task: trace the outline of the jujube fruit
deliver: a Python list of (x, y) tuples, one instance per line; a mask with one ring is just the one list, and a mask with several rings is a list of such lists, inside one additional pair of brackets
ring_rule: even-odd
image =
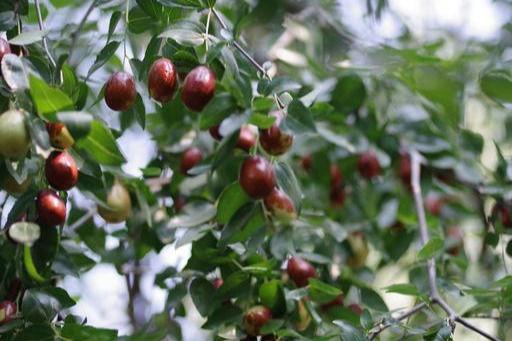
[(425, 202), (425, 207), (429, 213), (433, 215), (438, 216), (440, 215), (444, 205), (444, 201), (445, 201), (443, 198), (436, 195), (430, 195), (426, 197)]
[(178, 82), (176, 69), (173, 63), (168, 58), (160, 58), (153, 63), (148, 74), (148, 89), (151, 97), (157, 101), (165, 103), (172, 99), (176, 90)]
[(20, 183), (17, 182), (15, 178), (13, 178), (10, 174), (6, 174), (0, 184), (1, 185), (0, 187), (10, 194), (13, 195), (18, 195), (23, 193), (26, 192), (32, 182), (32, 178), (31, 176), (27, 176), (25, 180)]
[(216, 77), (213, 71), (207, 67), (202, 65), (195, 68), (189, 72), (184, 81), (181, 96), (182, 101), (186, 107), (192, 111), (200, 112), (208, 104), (215, 94), (216, 84)]
[(54, 226), (64, 224), (66, 217), (66, 205), (63, 199), (61, 199), (57, 193), (52, 190), (43, 190), (38, 193), (36, 204), (37, 213), (38, 217), (38, 222), (46, 226)]
[(271, 193), (264, 198), (264, 204), (267, 210), (276, 218), (281, 221), (286, 222), (290, 221), (296, 218), (297, 214), (294, 203), (288, 195), (284, 192), (277, 188), (274, 188)]
[(106, 222), (111, 223), (118, 223), (124, 221), (131, 215), (132, 205), (130, 196), (128, 191), (124, 185), (120, 182), (116, 180), (107, 195), (106, 205), (107, 204), (109, 208), (98, 205), (98, 213)]
[(191, 169), (200, 163), (203, 159), (203, 155), (200, 149), (196, 147), (191, 147), (184, 151), (182, 155), (180, 163), (180, 170), (182, 174), (186, 175), (190, 169)]
[(0, 38), (0, 63), (4, 56), (5, 55), (11, 53), (11, 49), (9, 44), (4, 38)]
[(501, 202), (495, 204), (492, 210), (492, 213), (494, 217), (499, 217), (501, 220), (502, 225), (507, 228), (508, 228), (512, 227), (512, 218), (511, 213), (509, 208), (505, 203)]
[(255, 336), (260, 335), (260, 330), (272, 317), (271, 310), (264, 306), (258, 305), (260, 306), (255, 306), (246, 311), (243, 319), (245, 330), (248, 335)]
[(218, 141), (222, 140), (222, 136), (220, 133), (220, 123), (219, 125), (213, 126), (209, 128), (209, 132), (212, 137), (213, 138)]
[(224, 282), (222, 278), (215, 278), (212, 282), (213, 285), (215, 289), (217, 289), (221, 287), (222, 286)]
[(341, 170), (336, 164), (332, 164), (330, 167), (330, 180), (331, 188), (336, 188), (342, 186), (343, 182), (343, 176)]
[(348, 308), (357, 315), (362, 315), (363, 311), (363, 310), (360, 305), (354, 303), (349, 305)]
[(316, 271), (314, 267), (307, 261), (299, 257), (294, 256), (288, 260), (287, 269), (287, 273), (296, 285), (298, 287), (303, 287), (308, 285), (308, 279), (316, 277)]
[(67, 128), (63, 123), (57, 122), (46, 122), (46, 128), (49, 135), (51, 145), (56, 148), (63, 149), (67, 149), (71, 147), (75, 142), (72, 136)]
[(26, 112), (14, 109), (5, 112), (0, 115), (0, 155), (1, 155), (7, 158), (19, 159), (25, 156), (29, 150), (31, 141), (30, 139), (30, 135), (26, 126)]
[(48, 183), (54, 188), (58, 190), (68, 190), (75, 186), (78, 180), (78, 170), (75, 162), (72, 156), (67, 151), (53, 151), (46, 160), (45, 167), (45, 173)]
[(268, 154), (276, 156), (281, 155), (285, 153), (289, 150), (293, 143), (293, 135), (288, 133), (283, 132), (280, 127), (281, 123), (284, 118), (284, 113), (281, 111), (273, 111), (268, 115), (277, 118), (270, 128), (260, 130), (260, 143), (262, 147)]
[(257, 131), (254, 127), (255, 126), (248, 125), (244, 125), (240, 127), (239, 137), (237, 143), (237, 147), (244, 150), (248, 152), (256, 145), (258, 136)]
[(399, 167), (399, 176), (402, 182), (406, 187), (411, 188), (411, 183), (412, 169), (411, 160), (409, 154), (402, 154), (400, 158)]
[(262, 199), (271, 193), (276, 185), (276, 179), (274, 169), (271, 163), (261, 156), (251, 156), (245, 159), (240, 170), (239, 178), (239, 182), (244, 191), (251, 197), (254, 199)]
[(12, 301), (5, 300), (0, 302), (0, 325), (4, 324), (9, 322), (15, 317), (17, 310), (16, 304)]
[(376, 154), (372, 151), (367, 151), (359, 156), (357, 163), (357, 167), (359, 172), (361, 176), (367, 179), (371, 179), (377, 176), (381, 173), (381, 168)]
[(325, 311), (335, 307), (339, 307), (343, 306), (344, 302), (344, 299), (343, 294), (340, 294), (334, 299), (333, 300), (321, 305), (321, 309)]
[(124, 71), (120, 71), (112, 74), (106, 83), (104, 96), (107, 106), (111, 109), (117, 111), (125, 111), (130, 109), (134, 104), (137, 94), (135, 86), (135, 82), (133, 76)]

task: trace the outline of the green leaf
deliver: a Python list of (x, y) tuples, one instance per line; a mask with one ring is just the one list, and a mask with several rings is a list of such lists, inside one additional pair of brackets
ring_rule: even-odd
[(120, 11), (116, 11), (114, 12), (113, 12), (110, 19), (108, 33), (107, 38), (107, 42), (109, 42), (114, 32), (121, 17), (122, 13)]
[(226, 306), (222, 306), (215, 310), (211, 314), (208, 318), (207, 322), (200, 327), (206, 329), (214, 329), (223, 325), (235, 324), (242, 321), (243, 311), (238, 307), (234, 305), (228, 305)]
[(266, 220), (261, 205), (252, 202), (242, 207), (234, 214), (230, 220), (224, 227), (221, 234), (218, 245), (222, 248), (232, 243), (241, 242), (246, 240), (253, 235), (256, 231), (265, 226)]
[(158, 2), (165, 6), (172, 7), (192, 8), (194, 9), (203, 7), (203, 4), (201, 0), (158, 0)]
[(146, 113), (144, 103), (140, 94), (137, 94), (136, 100), (134, 104), (128, 111), (129, 115), (130, 115), (135, 118), (138, 124), (144, 129), (145, 129), (146, 119)]
[(492, 70), (483, 74), (480, 79), (480, 87), (483, 93), (492, 99), (498, 102), (503, 103), (512, 103), (512, 78), (508, 70)]
[(93, 120), (92, 115), (86, 112), (70, 111), (56, 113), (57, 122), (58, 121), (64, 124), (69, 131), (73, 138), (76, 140), (80, 139), (86, 136), (90, 133)]
[(218, 201), (217, 206), (217, 220), (219, 224), (226, 224), (237, 211), (243, 206), (250, 201), (250, 199), (240, 186), (238, 181), (236, 181), (228, 186), (221, 194)]
[(298, 214), (300, 214), (303, 197), (302, 191), (300, 187), (299, 183), (290, 165), (285, 162), (279, 162), (275, 164), (275, 170), (278, 184), (281, 190), (285, 192), (292, 200)]
[(444, 244), (443, 240), (439, 237), (433, 237), (426, 243), (418, 253), (418, 259), (421, 260), (425, 260), (434, 256), (434, 254), (441, 250), (442, 250)]
[(250, 117), (248, 123), (252, 124), (262, 129), (266, 129), (271, 127), (274, 123), (276, 118), (275, 117), (257, 113), (253, 113)]
[(235, 108), (235, 102), (233, 98), (230, 94), (226, 93), (217, 94), (203, 110), (199, 118), (199, 129), (204, 130), (216, 125), (220, 124), (225, 118), (232, 114)]
[(100, 68), (114, 55), (120, 44), (120, 42), (118, 41), (112, 41), (107, 44), (98, 54), (95, 60), (95, 61), (89, 70), (87, 77), (88, 78), (89, 77), (96, 71)]
[(124, 163), (125, 161), (110, 130), (99, 121), (95, 120), (91, 124), (91, 130), (87, 137), (77, 141), (76, 145), (84, 150), (97, 162), (104, 165), (118, 166)]
[(52, 117), (48, 115), (65, 109), (69, 109), (73, 107), (73, 101), (63, 92), (59, 89), (51, 87), (42, 80), (32, 75), (29, 76), (30, 93), (35, 104), (37, 112), (47, 118)]
[(333, 300), (342, 293), (340, 289), (323, 282), (313, 278), (309, 278), (309, 284), (308, 289), (311, 299), (321, 304), (329, 302)]
[(209, 221), (216, 216), (216, 210), (215, 206), (208, 203), (200, 203), (188, 208), (187, 212), (173, 217), (167, 224), (167, 228), (173, 229), (180, 227), (192, 227), (201, 225)]
[(118, 332), (116, 330), (108, 329), (96, 328), (89, 326), (66, 322), (66, 323), (62, 329), (61, 336), (68, 339), (72, 340), (103, 341), (112, 341), (117, 340), (117, 336)]
[(388, 309), (386, 304), (379, 294), (373, 290), (369, 288), (360, 288), (361, 294), (361, 299), (363, 304), (374, 310), (380, 311), (383, 312), (388, 312)]
[(16, 55), (12, 54), (7, 54), (2, 57), (1, 63), (1, 67), (2, 75), (9, 88), (14, 92), (26, 89), (28, 88), (28, 80), (27, 73), (23, 64), (21, 58)]
[(333, 321), (333, 323), (339, 327), (340, 327), (341, 331), (341, 336), (342, 340), (359, 341), (366, 341), (368, 340), (362, 332), (358, 329), (348, 323), (344, 321), (338, 320)]
[(22, 302), (21, 308), (24, 318), (32, 322), (36, 323), (51, 322), (54, 317), (60, 309), (68, 308), (74, 305), (75, 303), (63, 289), (54, 287), (47, 287), (43, 288), (33, 288), (25, 291)]
[(283, 289), (281, 281), (275, 279), (264, 283), (260, 286), (259, 291), (259, 297), (262, 304), (271, 309), (274, 317), (283, 315), (286, 311), (286, 303)]
[(12, 340), (15, 341), (54, 341), (56, 337), (55, 333), (50, 324), (51, 323), (42, 323), (40, 324), (33, 324), (26, 327), (21, 330)]
[(27, 45), (40, 41), (46, 35), (46, 31), (38, 30), (34, 30), (30, 31), (26, 31), (21, 33), (15, 37), (9, 40), (9, 43), (13, 45)]
[(288, 114), (282, 124), (284, 128), (286, 128), (294, 132), (298, 133), (311, 132), (315, 132), (316, 130), (315, 124), (313, 120), (311, 112), (306, 108), (300, 100), (295, 99), (288, 105)]
[(331, 104), (334, 108), (342, 114), (347, 114), (360, 108), (366, 98), (366, 89), (363, 81), (357, 74), (351, 74), (342, 77), (338, 80), (334, 89), (331, 94), (332, 97)]
[(415, 285), (408, 283), (404, 283), (400, 284), (396, 284), (386, 287), (386, 292), (393, 293), (397, 293), (405, 295), (415, 296), (419, 296), (421, 295)]
[(40, 236), (40, 228), (38, 224), (29, 222), (17, 222), (10, 226), (8, 233), (10, 237), (14, 240), (19, 243), (25, 244), (31, 246)]
[(189, 291), (193, 302), (198, 311), (202, 316), (206, 317), (215, 309), (218, 302), (212, 300), (212, 294), (215, 290), (211, 282), (203, 278), (196, 278), (191, 282)]
[(161, 38), (169, 38), (174, 40), (182, 45), (189, 46), (198, 46), (204, 43), (205, 39), (203, 34), (194, 31), (189, 29), (181, 28), (174, 29), (170, 29), (165, 31), (158, 36)]

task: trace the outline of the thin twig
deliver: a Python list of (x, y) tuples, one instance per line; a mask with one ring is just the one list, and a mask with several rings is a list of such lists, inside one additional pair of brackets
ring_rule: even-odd
[[(49, 50), (47, 40), (45, 35), (43, 35), (42, 40), (43, 46), (46, 53), (49, 59), (49, 60), (53, 67), (56, 67), (56, 63), (54, 59)], [(41, 12), (39, 0), (35, 0), (35, 4), (38, 21), (38, 24), (41, 31), (45, 30)]]
[(71, 225), (67, 227), (67, 230), (72, 231), (73, 231), (78, 228), (84, 224), (90, 219), (92, 218), (97, 211), (96, 208), (92, 208), (94, 209), (91, 209), (76, 221)]
[(411, 308), (397, 317), (391, 317), (391, 321), (384, 323), (383, 322), (376, 326), (370, 333), (369, 338), (370, 340), (374, 340), (381, 332), (393, 325), (394, 322), (403, 320), (413, 315), (422, 310), (427, 306), (426, 303), (423, 302)]
[(70, 47), (70, 52), (68, 58), (71, 59), (73, 53), (81, 30), (82, 30), (88, 18), (92, 11), (95, 7), (97, 0), (93, 0), (88, 8), (85, 13), (77, 28), (71, 35), (72, 39)]
[[(450, 321), (450, 325), (454, 325), (453, 322), (457, 322), (490, 340), (497, 341), (499, 340), (484, 331), (470, 323), (458, 315), (444, 299), (440, 296), (437, 285), (436, 261), (434, 257), (431, 257), (427, 262), (431, 302), (440, 306), (447, 314)], [(411, 179), (411, 183), (419, 225), (421, 243), (423, 247), (429, 240), (428, 230), (420, 183), (421, 175), (421, 155), (416, 151), (414, 149), (411, 153), (411, 168), (412, 174)]]
[[(272, 78), (264, 68), (235, 40), (233, 40), (232, 45), (252, 64), (263, 76), (269, 80), (272, 80)], [(215, 8), (211, 8), (211, 10), (219, 22), (223, 29), (227, 30), (229, 29), (226, 23), (222, 17)], [(280, 109), (284, 109), (285, 105), (275, 93), (274, 95), (275, 99)]]

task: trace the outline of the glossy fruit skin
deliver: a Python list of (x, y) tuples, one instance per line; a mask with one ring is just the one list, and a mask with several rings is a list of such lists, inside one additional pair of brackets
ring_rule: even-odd
[(262, 199), (270, 194), (276, 185), (276, 178), (273, 166), (264, 158), (260, 156), (250, 156), (244, 160), (239, 175), (239, 182), (244, 191), (253, 199)]
[(45, 174), (48, 182), (54, 189), (66, 191), (75, 186), (78, 180), (78, 170), (75, 162), (72, 156), (67, 151), (53, 151), (46, 160), (45, 167)]
[(224, 283), (224, 282), (222, 278), (215, 278), (212, 282), (213, 285), (215, 289), (217, 289), (221, 287)]
[(220, 124), (209, 128), (209, 132), (213, 139), (217, 140), (218, 141), (222, 140), (222, 136), (220, 133)]
[(284, 113), (281, 111), (274, 111), (268, 114), (276, 118), (274, 124), (270, 128), (266, 129), (260, 130), (260, 143), (263, 149), (269, 154), (275, 156), (283, 155), (289, 150), (293, 143), (294, 138), (293, 135), (283, 132), (280, 128), (281, 123), (284, 118)]
[(270, 194), (264, 198), (264, 204), (266, 209), (278, 220), (284, 222), (288, 222), (297, 218), (297, 214), (294, 203), (288, 195), (284, 192), (277, 188), (274, 188)]
[(271, 310), (264, 306), (258, 305), (260, 306), (255, 306), (246, 311), (243, 320), (246, 333), (251, 336), (256, 336), (260, 335), (260, 331), (261, 327), (265, 325), (272, 317)]
[(178, 77), (176, 69), (173, 63), (168, 58), (160, 58), (153, 63), (148, 74), (148, 89), (151, 97), (157, 101), (165, 103), (171, 100), (175, 93), (178, 83)]
[(505, 203), (501, 202), (497, 203), (496, 203), (492, 210), (492, 213), (493, 217), (499, 217), (501, 220), (502, 225), (507, 228), (511, 228), (512, 226), (512, 216), (510, 210)]
[(183, 175), (187, 175), (188, 171), (200, 163), (203, 159), (203, 155), (200, 149), (196, 147), (191, 147), (184, 151), (182, 155), (180, 165), (180, 170)]
[(0, 325), (10, 322), (14, 317), (16, 315), (17, 309), (16, 304), (12, 301), (5, 300), (0, 302)]
[(132, 206), (130, 195), (127, 189), (123, 184), (116, 180), (114, 183), (107, 196), (107, 200), (106, 202), (109, 208), (98, 206), (98, 213), (106, 222), (111, 223), (119, 223), (126, 220), (131, 214)]
[(427, 197), (425, 201), (425, 207), (429, 213), (435, 216), (439, 216), (441, 213), (442, 209), (444, 205), (444, 201), (443, 198), (436, 196), (427, 196)]
[(75, 142), (69, 131), (66, 126), (62, 123), (58, 122), (46, 122), (46, 128), (49, 135), (51, 144), (54, 148), (63, 149), (67, 149), (71, 147)]
[(208, 67), (200, 65), (189, 72), (184, 81), (181, 95), (181, 99), (185, 106), (191, 111), (200, 112), (208, 104), (215, 94), (216, 84), (216, 77), (213, 71), (208, 68)]
[(377, 176), (381, 173), (381, 168), (376, 154), (372, 151), (367, 151), (359, 156), (358, 160), (357, 165), (358, 170), (361, 176), (367, 179), (371, 179)]
[(256, 145), (258, 136), (257, 131), (253, 126), (249, 125), (244, 125), (240, 128), (239, 137), (237, 143), (237, 147), (248, 152)]
[(357, 315), (362, 315), (363, 311), (363, 310), (359, 305), (354, 303), (349, 305), (348, 308)]
[(26, 126), (26, 112), (19, 110), (9, 110), (0, 115), (0, 155), (1, 155), (7, 158), (19, 159), (25, 156), (29, 150), (31, 141), (30, 139), (30, 135)]
[(308, 285), (308, 279), (316, 277), (316, 271), (314, 267), (308, 262), (299, 257), (294, 256), (288, 260), (287, 269), (287, 273), (294, 282), (297, 287), (304, 287)]
[(309, 155), (304, 155), (300, 160), (300, 164), (303, 170), (307, 172), (308, 172), (312, 169), (312, 165), (313, 161), (312, 156), (308, 154)]
[(321, 305), (321, 309), (325, 311), (335, 307), (338, 307), (343, 306), (344, 302), (344, 299), (343, 294), (340, 294), (333, 300), (327, 303)]
[(330, 178), (331, 188), (334, 188), (339, 187), (343, 185), (343, 176), (341, 170), (337, 165), (333, 164), (330, 167)]
[(9, 44), (5, 39), (1, 38), (0, 39), (0, 63), (4, 56), (5, 55), (11, 53), (11, 49)]
[(66, 217), (66, 205), (64, 201), (59, 197), (57, 193), (52, 190), (43, 190), (38, 193), (36, 204), (37, 211), (38, 217), (38, 222), (46, 226), (52, 226), (61, 225), (65, 223)]
[(410, 156), (407, 154), (402, 154), (400, 158), (399, 169), (399, 176), (402, 182), (407, 188), (411, 188), (411, 180), (412, 172)]
[(135, 82), (133, 76), (124, 71), (120, 71), (112, 74), (105, 85), (105, 102), (110, 109), (117, 111), (125, 111), (130, 109), (134, 104), (137, 94), (135, 86)]
[(447, 241), (450, 245), (447, 249), (447, 251), (450, 255), (455, 256), (459, 255), (460, 253), (463, 248), (463, 238), (464, 238), (462, 230), (457, 226), (450, 226), (447, 230), (447, 235), (446, 237)]

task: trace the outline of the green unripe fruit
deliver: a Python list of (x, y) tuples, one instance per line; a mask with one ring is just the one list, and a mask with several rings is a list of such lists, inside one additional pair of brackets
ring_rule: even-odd
[(26, 112), (19, 110), (9, 110), (0, 115), (0, 154), (6, 158), (19, 159), (23, 158), (27, 153), (30, 147), (30, 135), (26, 126)]

